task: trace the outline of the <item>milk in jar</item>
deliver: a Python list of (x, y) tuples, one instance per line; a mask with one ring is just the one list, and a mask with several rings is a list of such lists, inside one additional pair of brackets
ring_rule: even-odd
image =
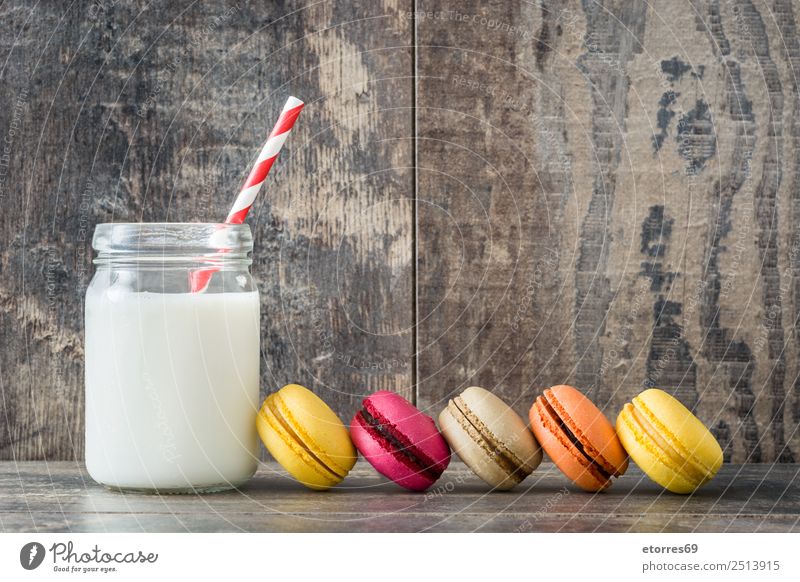
[[(219, 225), (115, 225), (99, 225), (94, 242), (98, 250), (97, 271), (86, 294), (85, 314), (86, 410), (86, 466), (93, 479), (107, 486), (127, 490), (170, 492), (207, 492), (232, 488), (245, 482), (256, 472), (258, 447), (255, 424), (259, 395), (259, 295), (249, 274), (247, 253), (252, 246), (248, 227), (234, 224), (227, 234)], [(200, 291), (190, 289), (189, 275), (203, 269), (214, 268), (208, 287)]]

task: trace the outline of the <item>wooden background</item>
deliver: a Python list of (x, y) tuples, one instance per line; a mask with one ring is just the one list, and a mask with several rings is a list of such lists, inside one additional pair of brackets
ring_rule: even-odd
[(263, 343), (262, 390), (265, 394), (292, 380), (316, 389), (348, 421), (363, 394), (379, 389), (399, 390), (435, 417), (451, 394), (474, 383), (499, 392), (524, 413), (541, 388), (566, 381), (589, 391), (611, 416), (642, 387), (659, 386), (676, 394), (711, 426), (733, 462), (789, 462), (800, 458), (800, 236), (800, 117), (798, 1), (694, 0), (596, 2), (377, 0), (366, 2), (198, 2), (99, 0), (62, 4), (13, 0), (0, 6), (0, 459), (81, 459), (83, 452), (82, 298), (91, 276), (91, 237), (95, 224), (109, 221), (220, 220), (288, 93), (309, 103), (250, 218), (257, 239), (253, 272), (261, 283)]

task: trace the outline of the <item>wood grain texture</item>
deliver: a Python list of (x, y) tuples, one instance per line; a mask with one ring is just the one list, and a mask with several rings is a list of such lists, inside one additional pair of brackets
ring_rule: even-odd
[(411, 395), (413, 220), (411, 21), (403, 17), (411, 2), (157, 2), (146, 4), (125, 0), (116, 2), (88, 1), (56, 7), (26, 1), (6, 3), (0, 9), (0, 140), (11, 136), (0, 210), (0, 382), (3, 412), (0, 423), (0, 459), (81, 459), (83, 454), (82, 301), (92, 270), (91, 236), (96, 223), (111, 221), (222, 221), (288, 94), (300, 96), (309, 104), (248, 219), (256, 238), (253, 271), (260, 284), (262, 303), (262, 392), (270, 392), (291, 381), (307, 384), (347, 417), (363, 394), (382, 387)]
[[(538, 102), (559, 103), (558, 94), (541, 82), (534, 58), (537, 14), (520, 14), (523, 3), (448, 3), (445, 10), (440, 4), (421, 2), (417, 21), (418, 61), (418, 343), (418, 400), (422, 408), (436, 413), (446, 405), (446, 397), (474, 383), (499, 393), (526, 413), (535, 390), (549, 381), (552, 373), (540, 364), (557, 356), (562, 340), (549, 332), (568, 325), (558, 307), (551, 313), (536, 310), (535, 302), (545, 286), (557, 298), (561, 284), (551, 276), (560, 251), (559, 237), (566, 183), (546, 184), (545, 169), (560, 172), (558, 150), (546, 164), (537, 164), (534, 156), (544, 135), (558, 141), (562, 134), (533, 121)], [(496, 31), (481, 23), (525, 23), (519, 32)], [(539, 345), (540, 357), (534, 355), (533, 344)]]
[(644, 387), (659, 386), (675, 394), (713, 428), (730, 462), (796, 462), (800, 453), (800, 51), (798, 0), (567, 1), (387, 0), (365, 3), (153, 2), (79, 2), (58, 10), (19, 0), (0, 7), (0, 351), (0, 459), (81, 459), (83, 423), (82, 298), (92, 272), (90, 238), (95, 224), (106, 221), (212, 220), (223, 215), (286, 95), (296, 93), (309, 104), (250, 219), (257, 239), (253, 272), (262, 285), (263, 393), (292, 381), (313, 387), (347, 419), (363, 394), (380, 388), (401, 391), (434, 417), (452, 394), (473, 383), (495, 390), (523, 413), (545, 386), (568, 381), (591, 393), (612, 419), (624, 402)]
[(59, 532), (138, 531), (152, 532), (281, 531), (414, 532), (430, 531), (545, 532), (797, 532), (800, 528), (800, 489), (797, 484), (798, 465), (726, 465), (713, 481), (690, 497), (666, 493), (633, 468), (603, 494), (587, 494), (569, 485), (552, 464), (546, 463), (512, 492), (492, 492), (461, 463), (453, 463), (440, 481), (428, 493), (409, 493), (386, 481), (361, 461), (341, 485), (328, 493), (311, 492), (292, 480), (275, 463), (264, 464), (251, 482), (240, 491), (201, 496), (157, 496), (114, 493), (94, 484), (78, 464), (66, 462), (0, 463), (0, 532), (55, 531)]
[(644, 388), (656, 385), (675, 394), (711, 426), (733, 462), (793, 462), (800, 453), (797, 329), (800, 310), (797, 173), (800, 166), (797, 21), (800, 3), (785, 1), (676, 1), (654, 4), (635, 0), (595, 2), (420, 2), (425, 11), (417, 20), (418, 58), (419, 335), (419, 402), (434, 408), (464, 386), (479, 384), (501, 393), (523, 413), (540, 388), (565, 381), (588, 391), (613, 419), (624, 402)]

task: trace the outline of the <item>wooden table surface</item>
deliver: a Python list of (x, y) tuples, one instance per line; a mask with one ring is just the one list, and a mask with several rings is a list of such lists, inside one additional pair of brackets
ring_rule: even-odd
[(685, 532), (777, 532), (800, 531), (800, 465), (725, 465), (716, 479), (692, 496), (679, 496), (662, 491), (634, 467), (606, 493), (590, 495), (570, 486), (551, 464), (544, 464), (513, 492), (491, 492), (461, 464), (456, 462), (428, 493), (410, 494), (381, 478), (361, 460), (341, 488), (325, 493), (309, 491), (293, 481), (274, 463), (263, 464), (255, 477), (242, 490), (202, 496), (163, 496), (115, 493), (93, 483), (83, 467), (71, 462), (0, 462), (0, 531), (111, 532), (273, 532), (277, 531), (352, 532), (419, 532), (423, 531), (554, 532)]

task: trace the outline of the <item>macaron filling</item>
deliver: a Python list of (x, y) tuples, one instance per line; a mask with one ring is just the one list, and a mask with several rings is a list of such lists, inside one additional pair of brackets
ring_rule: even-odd
[[(635, 422), (639, 425), (641, 429), (672, 462), (685, 476), (695, 483), (702, 484), (708, 480), (711, 472), (703, 467), (696, 466), (689, 455), (683, 455), (666, 439), (662, 435), (654, 424), (658, 422), (652, 413), (644, 404), (634, 399), (634, 404), (627, 403), (623, 408), (630, 412)], [(669, 434), (665, 426), (661, 425), (662, 430)]]
[[(585, 437), (581, 432), (576, 424), (572, 419), (569, 414), (558, 401), (552, 389), (549, 389), (544, 392), (545, 399), (551, 407), (555, 410), (558, 417), (581, 444), (587, 457), (592, 459), (594, 463), (599, 464), (605, 473), (618, 477), (626, 471), (627, 467), (627, 454), (623, 461), (619, 464), (612, 463), (592, 444), (591, 440)], [(601, 420), (607, 422), (598, 409), (597, 413), (598, 417), (592, 420), (593, 422)], [(613, 427), (609, 425), (609, 428), (613, 434)]]
[(306, 443), (297, 433), (281, 412), (280, 408), (277, 403), (278, 397), (276, 394), (267, 399), (265, 403), (272, 415), (267, 417), (268, 422), (273, 419), (278, 422), (281, 428), (290, 435), (294, 442), (300, 446), (306, 454), (324, 470), (333, 479), (338, 482), (344, 479), (345, 475), (339, 473), (322, 460)]
[(527, 465), (519, 459), (498, 440), (468, 407), (461, 397), (457, 397), (449, 402), (448, 407), (452, 416), (457, 419), (465, 431), (496, 463), (501, 469), (505, 473), (517, 484), (523, 481), (531, 472)]
[(442, 475), (443, 469), (416, 447), (387, 421), (376, 412), (368, 410), (366, 406), (357, 413), (356, 418), (381, 444), (383, 448), (393, 455), (396, 459), (416, 472), (422, 474), (435, 481)]
[(587, 464), (587, 467), (596, 478), (606, 484), (609, 484), (614, 474), (609, 472), (604, 466), (589, 454), (581, 441), (566, 424), (554, 408), (544, 397), (540, 396), (536, 401), (539, 413), (542, 418), (547, 418), (554, 422), (560, 432), (578, 451)]

